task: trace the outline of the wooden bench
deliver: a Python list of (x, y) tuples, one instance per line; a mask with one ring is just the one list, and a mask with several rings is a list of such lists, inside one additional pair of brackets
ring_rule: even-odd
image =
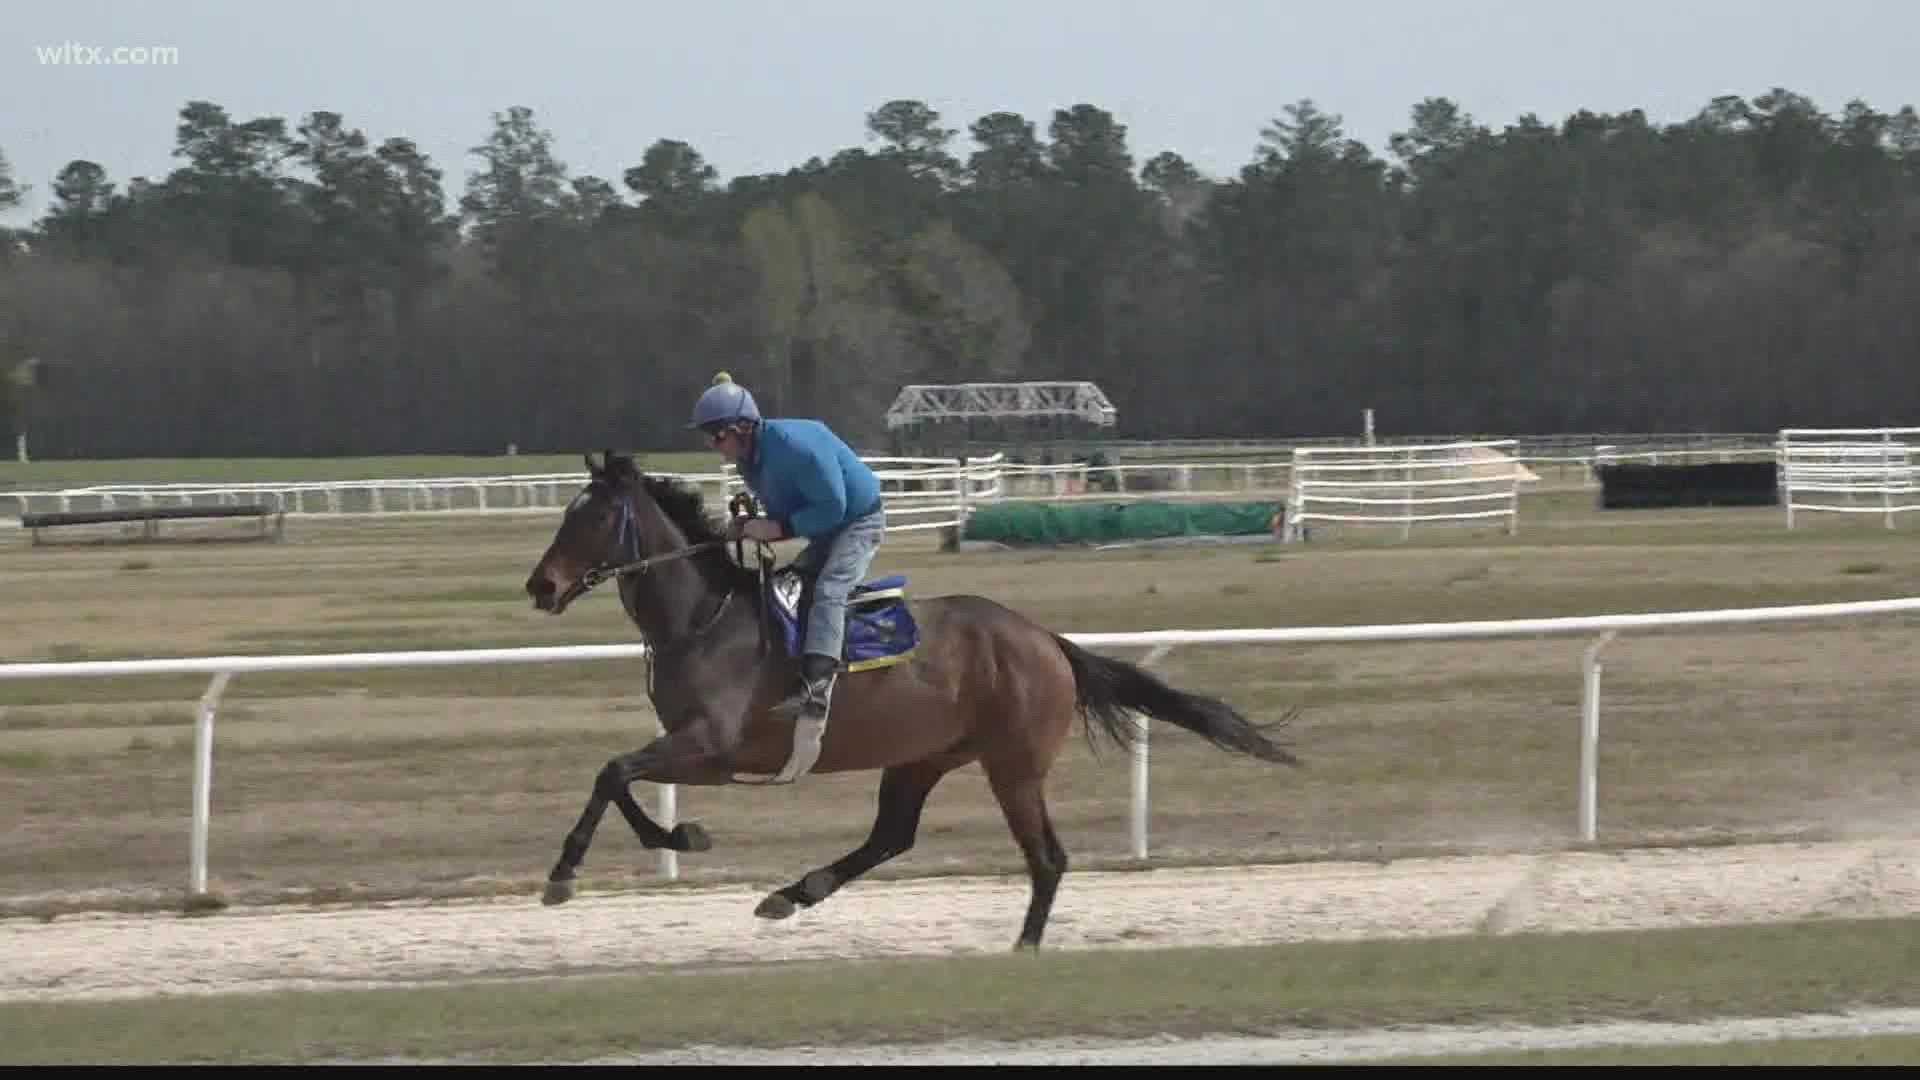
[(142, 539), (157, 538), (159, 522), (170, 520), (254, 517), (260, 520), (260, 537), (268, 536), (270, 527), (275, 539), (284, 539), (284, 511), (264, 504), (238, 505), (157, 507), (28, 513), (20, 515), (20, 526), (31, 530), (34, 544), (40, 544), (42, 529), (66, 526), (131, 522), (143, 522)]

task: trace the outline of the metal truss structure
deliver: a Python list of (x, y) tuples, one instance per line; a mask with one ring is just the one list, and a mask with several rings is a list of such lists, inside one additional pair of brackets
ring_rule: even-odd
[(1116, 424), (1117, 411), (1098, 387), (1089, 381), (1057, 382), (970, 383), (946, 385), (910, 385), (903, 387), (884, 416), (889, 431), (931, 420), (988, 418), (1075, 417), (1104, 427)]

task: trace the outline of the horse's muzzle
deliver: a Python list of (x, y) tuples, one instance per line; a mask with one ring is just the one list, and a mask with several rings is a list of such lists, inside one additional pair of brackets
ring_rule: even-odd
[(535, 609), (557, 615), (565, 606), (564, 600), (570, 600), (571, 596), (563, 598), (559, 595), (556, 586), (545, 574), (536, 573), (528, 579), (525, 587)]

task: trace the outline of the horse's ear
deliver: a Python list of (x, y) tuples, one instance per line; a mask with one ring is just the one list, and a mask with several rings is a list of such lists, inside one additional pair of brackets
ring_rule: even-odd
[(611, 450), (606, 450), (604, 458), (605, 468), (609, 475), (624, 476), (628, 475), (639, 476), (639, 471), (632, 456)]
[(604, 470), (603, 466), (597, 465), (593, 459), (591, 451), (582, 455), (584, 463), (588, 472), (591, 477), (599, 477)]

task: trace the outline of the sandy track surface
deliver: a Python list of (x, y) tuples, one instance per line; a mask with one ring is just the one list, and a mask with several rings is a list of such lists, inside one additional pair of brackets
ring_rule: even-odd
[[(1011, 945), (1028, 895), (1023, 876), (856, 883), (828, 902), (785, 922), (764, 922), (751, 914), (763, 891), (736, 886), (584, 895), (567, 905), (546, 909), (533, 897), (352, 907), (232, 909), (210, 917), (94, 915), (0, 921), (0, 1001), (61, 1000), (350, 986), (821, 959), (1004, 952)], [(1383, 864), (1341, 862), (1265, 867), (1068, 874), (1046, 944), (1057, 949), (1128, 948), (1693, 925), (1920, 913), (1920, 838), (1571, 854), (1412, 859)]]

